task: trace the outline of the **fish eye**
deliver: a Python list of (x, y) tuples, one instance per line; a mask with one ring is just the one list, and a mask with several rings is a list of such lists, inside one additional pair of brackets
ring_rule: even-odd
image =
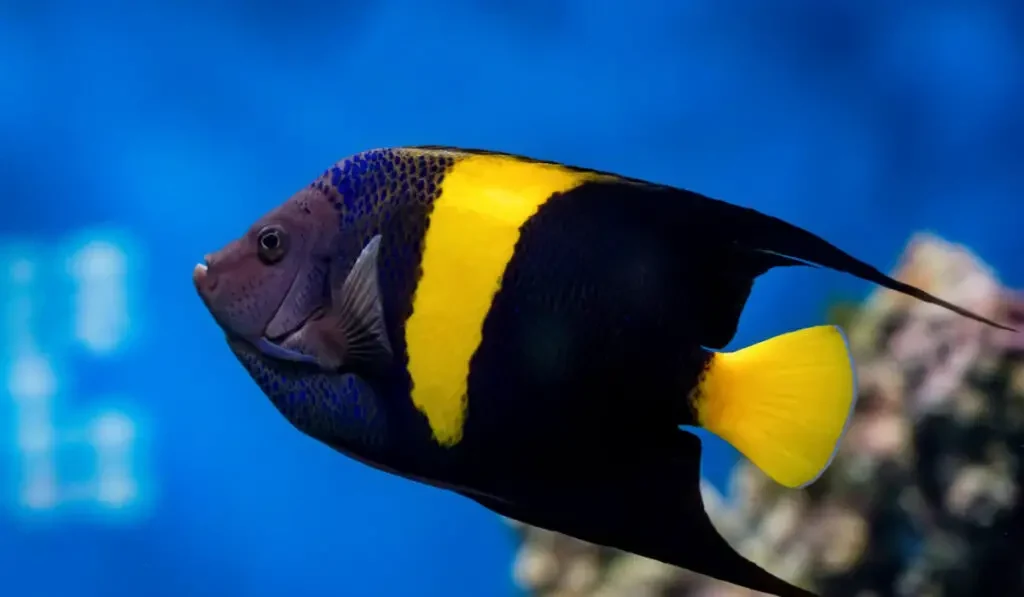
[(280, 261), (284, 256), (286, 252), (286, 235), (283, 229), (278, 226), (268, 226), (259, 231), (257, 238), (258, 250), (258, 257), (264, 264), (271, 265)]

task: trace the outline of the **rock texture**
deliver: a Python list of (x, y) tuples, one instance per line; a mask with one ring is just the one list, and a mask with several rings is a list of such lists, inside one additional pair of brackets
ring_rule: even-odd
[[(708, 486), (704, 490), (708, 510), (723, 535), (744, 554), (774, 573), (820, 592), (824, 597), (1024, 597), (1024, 352), (1024, 335), (995, 330), (890, 291), (878, 291), (844, 323), (859, 367), (859, 400), (855, 418), (832, 467), (815, 485), (801, 492), (784, 490), (745, 462), (735, 469), (729, 503)], [(746, 597), (756, 594), (649, 560), (514, 523), (523, 538), (514, 573), (520, 585), (543, 597)], [(924, 234), (912, 240), (894, 276), (985, 315), (1024, 329), (1024, 296), (1003, 289), (992, 272), (964, 248)]]

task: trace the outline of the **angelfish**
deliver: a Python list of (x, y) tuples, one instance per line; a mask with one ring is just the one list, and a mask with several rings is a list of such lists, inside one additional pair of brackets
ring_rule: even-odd
[(501, 153), (430, 146), (372, 150), (343, 159), (194, 269), (194, 284), (236, 356), (278, 410), (301, 432), (373, 467), (464, 495), (506, 517), (678, 566), (748, 588), (784, 597), (806, 597), (814, 593), (782, 580), (741, 556), (714, 530), (699, 493), (701, 443), (683, 425), (699, 426), (725, 439), (776, 482), (794, 489), (818, 479), (833, 458), (857, 399), (854, 369), (843, 332), (826, 324), (794, 331), (727, 353), (755, 279), (775, 267), (816, 265), (838, 270), (997, 327), (1004, 327), (887, 276), (809, 232), (770, 216), (689, 191), (607, 173)]

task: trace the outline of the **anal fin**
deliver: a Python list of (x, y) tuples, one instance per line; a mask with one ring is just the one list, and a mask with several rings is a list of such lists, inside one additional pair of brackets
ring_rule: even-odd
[(583, 541), (618, 549), (715, 578), (719, 580), (779, 597), (817, 597), (814, 593), (778, 578), (738, 553), (717, 531), (706, 512), (700, 490), (701, 444), (699, 438), (685, 431), (672, 429), (670, 440), (641, 461), (627, 459), (628, 463), (610, 465), (603, 470), (601, 479), (579, 479), (556, 486), (546, 485), (509, 500), (503, 500), (467, 493), (461, 493), (501, 515), (529, 525), (568, 535)]
[(651, 456), (650, 464), (622, 473), (627, 477), (614, 484), (622, 489), (621, 504), (615, 511), (621, 513), (618, 529), (626, 544), (634, 546), (629, 551), (673, 565), (679, 566), (722, 581), (779, 597), (815, 597), (815, 593), (775, 576), (741, 554), (718, 532), (707, 513), (700, 487), (701, 440), (690, 432), (675, 430), (670, 443)]

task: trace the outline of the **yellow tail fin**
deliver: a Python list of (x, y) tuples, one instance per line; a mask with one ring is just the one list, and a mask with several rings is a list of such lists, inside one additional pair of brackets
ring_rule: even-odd
[(705, 374), (694, 394), (694, 405), (701, 426), (729, 442), (771, 478), (786, 487), (802, 487), (814, 482), (830, 465), (852, 414), (857, 396), (852, 358), (843, 332), (837, 326), (818, 326), (784, 334), (731, 353), (717, 353), (712, 357)]

